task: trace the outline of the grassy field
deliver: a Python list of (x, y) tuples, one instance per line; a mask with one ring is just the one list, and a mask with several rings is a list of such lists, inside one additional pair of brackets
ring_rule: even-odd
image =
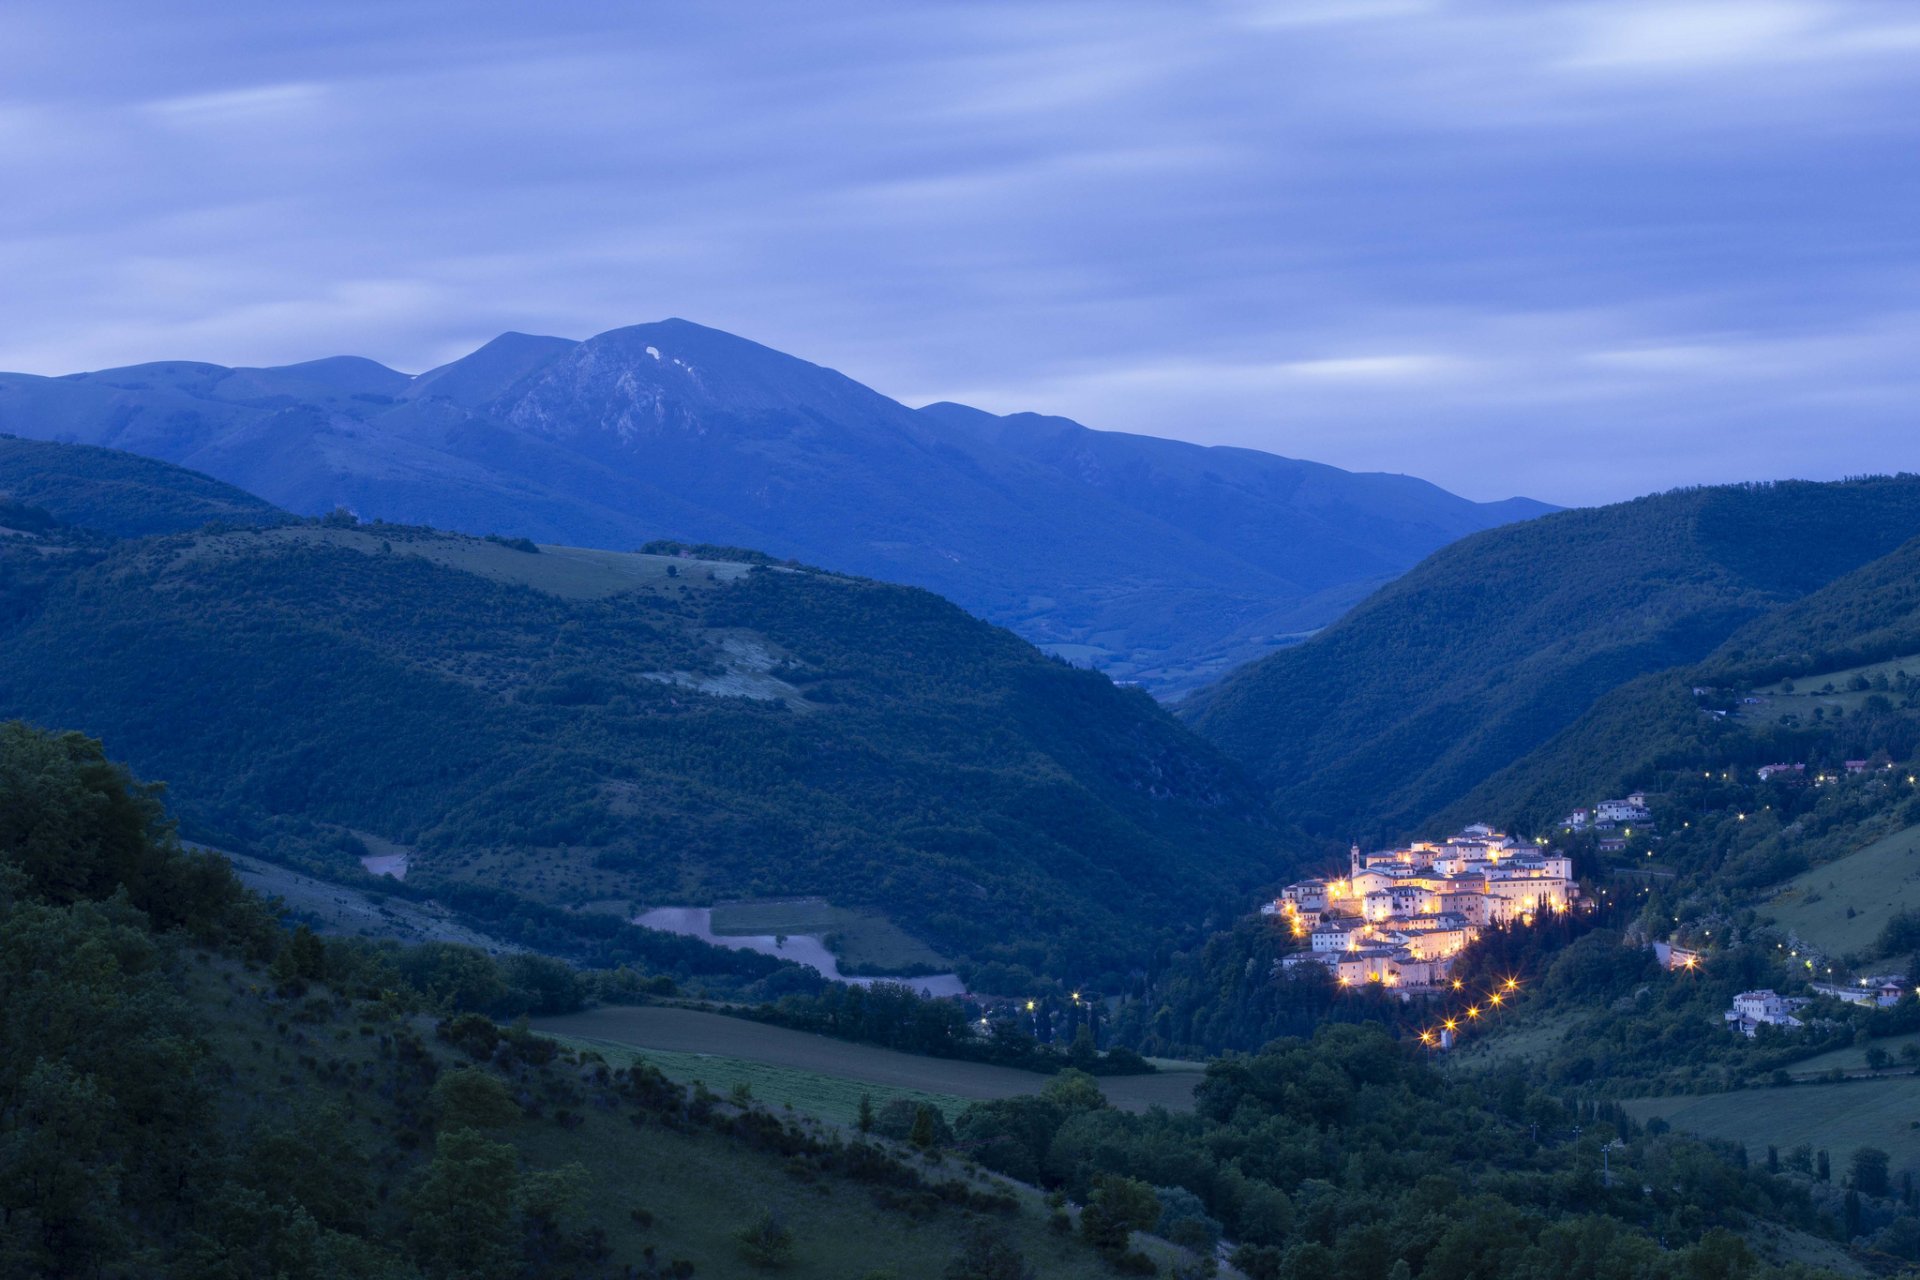
[[(716, 1077), (724, 1063), (734, 1072), (750, 1064), (800, 1075), (766, 1077), (766, 1091), (749, 1079), (757, 1097), (777, 1103), (791, 1100), (801, 1110), (803, 1098), (827, 1108), (843, 1105), (846, 1093), (829, 1081), (850, 1088), (855, 1105), (860, 1092), (918, 1094), (945, 1106), (948, 1099), (966, 1102), (1040, 1092), (1049, 1078), (1041, 1074), (986, 1064), (918, 1056), (697, 1010), (665, 1006), (606, 1008), (534, 1021), (535, 1029), (550, 1035), (594, 1041), (597, 1049), (603, 1045), (643, 1051), (651, 1061), (656, 1053), (707, 1056)], [(1157, 1104), (1172, 1110), (1188, 1110), (1202, 1071), (1195, 1063), (1184, 1070), (1165, 1070), (1151, 1075), (1103, 1078), (1100, 1087), (1114, 1106), (1137, 1112)], [(782, 1087), (800, 1096), (778, 1093)]]
[[(527, 1118), (487, 1133), (516, 1147), (534, 1168), (553, 1169), (576, 1161), (585, 1168), (583, 1215), (605, 1226), (616, 1263), (637, 1262), (651, 1245), (661, 1259), (688, 1258), (701, 1278), (758, 1276), (741, 1256), (735, 1233), (768, 1210), (778, 1212), (795, 1234), (795, 1260), (777, 1273), (789, 1280), (839, 1280), (881, 1274), (901, 1280), (939, 1280), (968, 1233), (967, 1215), (946, 1209), (926, 1219), (876, 1209), (870, 1187), (841, 1180), (796, 1177), (777, 1156), (750, 1151), (711, 1132), (632, 1124), (620, 1110), (576, 1105), (577, 1127), (563, 1128), (548, 1118)], [(225, 960), (188, 967), (186, 978), (198, 1006), (209, 1013), (204, 1031), (220, 1059), (235, 1070), (225, 1094), (225, 1122), (239, 1128), (258, 1115), (283, 1121), (294, 1107), (333, 1102), (351, 1138), (366, 1152), (392, 1150), (392, 1131), (378, 1126), (376, 1107), (356, 1107), (344, 1093), (362, 1069), (381, 1065), (372, 1031), (357, 1029), (352, 1019), (314, 1024), (288, 1022), (283, 1004), (259, 994), (258, 977)], [(950, 1160), (926, 1170), (930, 1177), (961, 1176), (981, 1186), (1009, 1186), (1022, 1202), (1020, 1213), (992, 1223), (1040, 1275), (1068, 1280), (1104, 1280), (1112, 1271), (1078, 1240), (1049, 1231), (1040, 1195)], [(315, 1071), (292, 1038), (295, 1034), (326, 1039), (328, 1056), (351, 1068), (336, 1076)], [(1185, 1254), (1162, 1241), (1135, 1236), (1165, 1272)], [(415, 1024), (432, 1053), (450, 1067), (458, 1060), (433, 1038), (430, 1019)], [(387, 1186), (396, 1202), (417, 1171), (405, 1167)]]
[(1893, 914), (1904, 909), (1920, 909), (1920, 825), (1899, 831), (1840, 859), (1815, 868), (1787, 882), (1760, 911), (1815, 946), (1835, 954), (1860, 951), (1873, 944)]
[(1911, 1065), (1902, 1063), (1899, 1055), (1904, 1047), (1910, 1044), (1920, 1045), (1920, 1032), (1875, 1039), (1869, 1045), (1851, 1046), (1830, 1051), (1805, 1060), (1787, 1068), (1789, 1074), (1797, 1078), (1813, 1078), (1835, 1068), (1845, 1072), (1867, 1069), (1866, 1053), (1868, 1048), (1876, 1046), (1885, 1050), (1891, 1055), (1895, 1068)]
[(607, 1040), (557, 1034), (553, 1037), (569, 1047), (597, 1052), (616, 1068), (642, 1058), (679, 1084), (701, 1082), (713, 1091), (729, 1096), (743, 1084), (757, 1101), (843, 1124), (857, 1121), (861, 1096), (868, 1097), (875, 1109), (896, 1098), (936, 1106), (951, 1122), (970, 1103), (969, 1099), (919, 1090), (873, 1085), (802, 1069), (712, 1054), (635, 1048)]
[(1548, 1017), (1511, 1022), (1465, 1040), (1454, 1052), (1445, 1056), (1443, 1061), (1459, 1069), (1470, 1071), (1532, 1061), (1545, 1061), (1561, 1048), (1565, 1040), (1586, 1022), (1583, 1012), (1565, 1011)]
[(1783, 1153), (1800, 1143), (1829, 1150), (1836, 1169), (1843, 1168), (1853, 1149), (1866, 1145), (1888, 1151), (1894, 1173), (1920, 1168), (1920, 1076), (1895, 1076), (1833, 1084), (1800, 1084), (1785, 1088), (1744, 1090), (1726, 1093), (1629, 1100), (1623, 1104), (1637, 1121), (1660, 1115), (1678, 1130), (1708, 1137), (1745, 1142), (1751, 1155), (1763, 1159), (1770, 1143)]
[(711, 929), (715, 935), (814, 935), (822, 938), (841, 964), (842, 971), (852, 974), (897, 974), (916, 971), (951, 971), (953, 963), (882, 916), (834, 906), (819, 898), (720, 903), (712, 908)]
[(1871, 681), (1882, 675), (1892, 680), (1902, 669), (1912, 675), (1920, 675), (1920, 655), (1897, 658), (1839, 671), (1798, 678), (1792, 681), (1793, 693), (1785, 692), (1782, 681), (1753, 691), (1770, 700), (1759, 706), (1747, 706), (1740, 709), (1742, 718), (1777, 722), (1790, 714), (1809, 722), (1815, 707), (1822, 708), (1828, 717), (1857, 710), (1874, 690), (1850, 691), (1847, 686), (1857, 675)]

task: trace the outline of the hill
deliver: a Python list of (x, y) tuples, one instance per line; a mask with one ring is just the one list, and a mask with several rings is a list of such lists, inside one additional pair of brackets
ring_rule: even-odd
[(1279, 812), (1313, 830), (1367, 839), (1397, 835), (1439, 814), (1576, 722), (1608, 692), (1649, 674), (1700, 662), (1745, 626), (1894, 550), (1920, 531), (1920, 478), (1902, 476), (1823, 484), (1800, 482), (1678, 491), (1602, 508), (1564, 512), (1476, 535), (1440, 551), (1309, 642), (1240, 670), (1181, 709), (1188, 720), (1271, 787)]
[(286, 513), (250, 493), (195, 472), (121, 451), (0, 436), (0, 496), (44, 510), (58, 521), (122, 538), (187, 531), (215, 521), (238, 525), (272, 524), (288, 518)]
[(1258, 453), (1091, 431), (1063, 419), (1001, 418), (948, 404), (915, 411), (838, 373), (713, 329), (675, 320), (609, 331), (583, 342), (510, 333), (417, 378), (349, 356), (262, 370), (173, 361), (55, 378), (0, 373), (0, 428), (36, 438), (110, 446), (194, 467), (305, 515), (346, 507), (369, 517), (583, 546), (632, 547), (660, 537), (739, 546), (933, 590), (1033, 641), (1164, 693), (1176, 693), (1328, 622), (1367, 591), (1458, 536), (1546, 510), (1539, 503), (1471, 503), (1410, 477), (1354, 474)]
[[(1439, 817), (1442, 822), (1470, 813), (1495, 815), (1533, 830), (1593, 797), (1594, 789), (1663, 785), (1665, 773), (1701, 760), (1752, 767), (1773, 761), (1826, 757), (1829, 764), (1882, 752), (1902, 761), (1908, 734), (1887, 722), (1886, 716), (1907, 706), (1908, 687), (1892, 688), (1901, 669), (1920, 677), (1920, 539), (1914, 539), (1818, 590), (1753, 618), (1694, 664), (1648, 674), (1610, 691), (1564, 730), (1477, 785)], [(1868, 707), (1876, 690), (1894, 695), (1884, 714)]]
[[(0, 725), (0, 1147), (0, 1274), (50, 1277), (282, 1277), (286, 1280), (587, 1280), (743, 1275), (774, 1265), (790, 1276), (938, 1275), (990, 1228), (1002, 1260), (1011, 1252), (1056, 1275), (1093, 1279), (1109, 1269), (1078, 1237), (1048, 1230), (1039, 1197), (952, 1160), (755, 1102), (671, 1082), (646, 1059), (570, 1050), (486, 1016), (502, 972), (537, 971), (556, 990), (581, 981), (563, 966), (520, 959), (499, 964), (463, 947), (376, 947), (283, 929), (214, 856), (182, 852), (152, 794), (78, 735), (51, 735)], [(1141, 1241), (1164, 1261), (1178, 1255), (1159, 1243)]]
[(1190, 933), (1216, 905), (1273, 876), (1291, 849), (1240, 772), (1143, 694), (1067, 665), (928, 593), (813, 570), (683, 554), (619, 555), (335, 520), (117, 542), (41, 540), (0, 547), (0, 708), (38, 722), (83, 725), (144, 772), (176, 785), (189, 834), (221, 847), (275, 851), (330, 874), (353, 874), (374, 838), (411, 849), (409, 886), (486, 886), (544, 904), (617, 908), (804, 894), (883, 914), (950, 956), (1088, 980), (1125, 970), (1160, 941)]

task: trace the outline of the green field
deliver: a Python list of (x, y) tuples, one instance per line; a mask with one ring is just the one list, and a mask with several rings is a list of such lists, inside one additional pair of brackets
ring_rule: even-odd
[(1836, 1169), (1842, 1169), (1854, 1148), (1872, 1146), (1888, 1151), (1893, 1171), (1920, 1170), (1920, 1076), (1892, 1076), (1837, 1084), (1799, 1084), (1785, 1088), (1743, 1090), (1725, 1093), (1627, 1100), (1623, 1105), (1637, 1121), (1660, 1115), (1679, 1131), (1746, 1143), (1750, 1155), (1763, 1159), (1769, 1143), (1784, 1153), (1800, 1143), (1829, 1150)]
[(933, 1105), (952, 1122), (970, 1103), (970, 1099), (918, 1090), (871, 1085), (807, 1070), (711, 1054), (635, 1048), (607, 1040), (576, 1036), (554, 1035), (564, 1046), (598, 1053), (615, 1068), (642, 1059), (679, 1084), (698, 1082), (728, 1097), (742, 1084), (758, 1102), (849, 1125), (857, 1120), (861, 1096), (868, 1097), (875, 1109), (896, 1098)]
[(1893, 1069), (1911, 1069), (1911, 1064), (1903, 1062), (1899, 1055), (1904, 1047), (1910, 1044), (1920, 1044), (1920, 1032), (1916, 1032), (1876, 1039), (1868, 1045), (1849, 1046), (1824, 1053), (1787, 1067), (1789, 1074), (1797, 1078), (1813, 1078), (1835, 1068), (1844, 1072), (1861, 1071), (1868, 1069), (1866, 1054), (1869, 1047), (1883, 1048), (1893, 1059)]
[(1756, 689), (1755, 693), (1770, 700), (1762, 705), (1741, 707), (1742, 718), (1777, 722), (1789, 715), (1797, 715), (1801, 721), (1810, 721), (1815, 707), (1821, 708), (1828, 717), (1858, 710), (1874, 690), (1851, 691), (1847, 687), (1856, 675), (1871, 681), (1883, 676), (1891, 680), (1901, 671), (1920, 677), (1920, 654), (1794, 679), (1792, 693), (1784, 692), (1785, 681)]
[(899, 975), (920, 972), (949, 972), (954, 963), (878, 914), (836, 907), (817, 897), (771, 901), (722, 902), (711, 909), (711, 930), (716, 935), (810, 935), (822, 937), (846, 973)]
[(1864, 951), (1877, 939), (1890, 918), (1901, 909), (1920, 909), (1920, 825), (1895, 833), (1842, 858), (1810, 870), (1787, 882), (1760, 910), (1810, 944), (1834, 954)]
[[(697, 1067), (712, 1088), (744, 1078), (764, 1102), (789, 1102), (810, 1113), (836, 1119), (849, 1098), (856, 1107), (860, 1092), (918, 1095), (941, 1106), (1040, 1092), (1049, 1076), (996, 1065), (919, 1056), (692, 1009), (667, 1006), (607, 1007), (534, 1021), (534, 1028), (545, 1034), (594, 1042), (594, 1048), (616, 1047), (642, 1051), (651, 1062), (657, 1054), (679, 1055), (674, 1065), (691, 1079)], [(1172, 1110), (1191, 1109), (1193, 1090), (1203, 1076), (1197, 1063), (1180, 1070), (1163, 1070), (1151, 1075), (1102, 1078), (1100, 1087), (1114, 1106), (1137, 1112), (1158, 1104)], [(748, 1066), (776, 1072), (755, 1079), (743, 1073)]]

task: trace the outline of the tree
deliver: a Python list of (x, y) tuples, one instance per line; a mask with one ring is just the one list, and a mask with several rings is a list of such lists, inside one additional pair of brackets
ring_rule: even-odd
[(518, 1189), (517, 1156), (513, 1147), (490, 1141), (470, 1129), (455, 1129), (440, 1136), (433, 1158), (408, 1198), (414, 1256), (428, 1276), (436, 1280), (507, 1280), (520, 1270), (515, 1203)]
[(792, 1262), (794, 1255), (794, 1236), (778, 1213), (769, 1211), (736, 1235), (742, 1255), (753, 1266), (765, 1268), (782, 1267)]
[(1107, 1102), (1094, 1077), (1084, 1071), (1068, 1068), (1054, 1075), (1041, 1092), (1042, 1098), (1061, 1107), (1069, 1113), (1106, 1108)]
[(1035, 1280), (1036, 1272), (1025, 1263), (1023, 1256), (988, 1227), (981, 1225), (971, 1233), (961, 1252), (952, 1259), (944, 1274), (944, 1280)]
[(503, 1127), (521, 1118), (521, 1109), (498, 1078), (480, 1068), (462, 1067), (443, 1073), (433, 1086), (430, 1096), (434, 1110), (446, 1129), (478, 1129)]
[(862, 1093), (859, 1100), (857, 1127), (862, 1134), (867, 1134), (872, 1132), (875, 1120), (874, 1111), (870, 1094)]
[(1851, 1187), (1864, 1194), (1877, 1197), (1885, 1196), (1889, 1189), (1889, 1154), (1882, 1150), (1864, 1146), (1851, 1153)]
[(1161, 1209), (1152, 1187), (1135, 1179), (1104, 1174), (1095, 1179), (1094, 1191), (1080, 1217), (1081, 1233), (1093, 1247), (1104, 1253), (1115, 1255), (1125, 1253), (1132, 1231), (1151, 1229), (1159, 1220)]
[(1816, 1158), (1815, 1177), (1822, 1182), (1829, 1182), (1831, 1178), (1831, 1166), (1828, 1152), (1824, 1148), (1817, 1151)]

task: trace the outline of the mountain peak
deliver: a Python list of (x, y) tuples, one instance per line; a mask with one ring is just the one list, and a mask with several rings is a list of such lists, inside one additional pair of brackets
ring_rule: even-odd
[(580, 346), (577, 340), (509, 331), (501, 334), (462, 358), (420, 374), (406, 391), (409, 399), (440, 398), (474, 409), (507, 393), (516, 384)]

